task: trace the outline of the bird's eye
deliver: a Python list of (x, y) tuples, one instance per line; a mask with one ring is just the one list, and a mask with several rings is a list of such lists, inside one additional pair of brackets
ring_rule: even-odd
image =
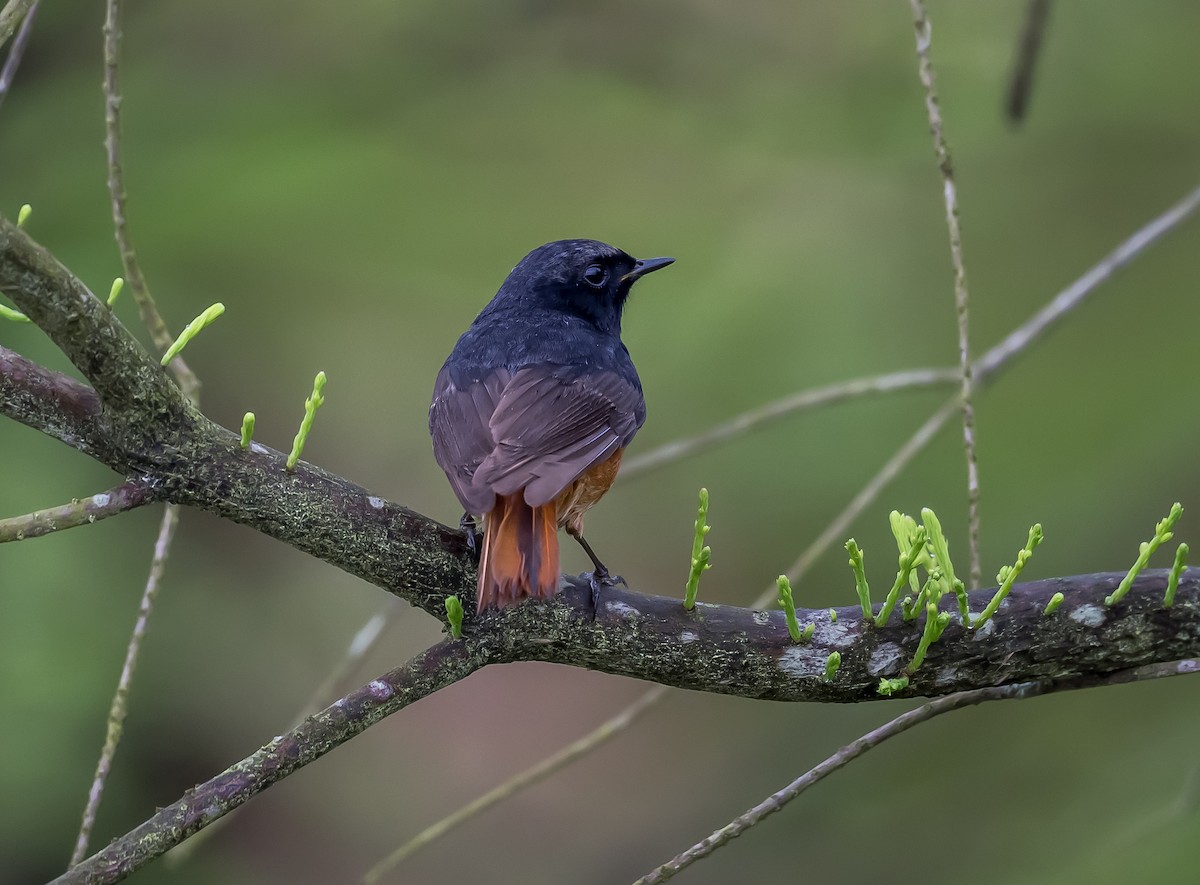
[(598, 289), (603, 287), (608, 278), (608, 271), (602, 266), (598, 264), (593, 264), (586, 269), (583, 275), (583, 279), (591, 286)]

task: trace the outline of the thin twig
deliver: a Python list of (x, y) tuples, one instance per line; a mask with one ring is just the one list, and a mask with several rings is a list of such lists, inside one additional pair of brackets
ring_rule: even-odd
[[(759, 429), (772, 421), (811, 408), (833, 404), (861, 395), (935, 386), (961, 381), (959, 369), (931, 368), (905, 371), (849, 381), (796, 393), (742, 413), (697, 435), (665, 444), (642, 455), (628, 459), (617, 481), (625, 480), (659, 468)], [(1044, 307), (973, 363), (973, 375), (977, 388), (1009, 360), (1027, 348), (1077, 306), (1099, 286), (1143, 251), (1192, 215), (1200, 204), (1200, 188), (1196, 188), (1176, 204), (1135, 232), (1082, 276), (1052, 298)]]
[(107, 491), (52, 508), (47, 508), (23, 515), (0, 520), (0, 543), (29, 539), (64, 529), (85, 525), (137, 508), (156, 500), (152, 485), (140, 479), (126, 482)]
[(37, 0), (10, 0), (0, 11), (0, 46), (5, 43), (17, 28), (19, 22), (27, 16), (31, 8), (36, 4)]
[(804, 410), (838, 403), (849, 399), (867, 395), (888, 393), (906, 389), (919, 389), (957, 382), (960, 377), (959, 370), (948, 368), (924, 368), (855, 379), (795, 393), (742, 413), (697, 435), (667, 443), (637, 457), (628, 459), (618, 478), (623, 481), (694, 454), (763, 426), (770, 422)]
[(369, 870), (363, 877), (363, 885), (373, 885), (403, 860), (445, 834), (493, 805), (542, 780), (606, 742), (629, 726), (667, 694), (668, 688), (658, 685), (650, 689), (616, 715), (586, 735), (426, 828)]
[[(1036, 697), (1055, 688), (1054, 682), (1044, 681), (971, 690), (930, 701), (897, 717), (851, 742), (792, 782), (708, 837), (636, 881), (633, 885), (656, 885), (672, 878), (688, 866), (721, 848), (828, 776), (889, 739), (939, 715), (966, 707), (990, 701)], [(1190, 660), (1144, 668), (1088, 681), (1077, 686), (1109, 684), (1113, 682), (1142, 681), (1197, 672), (1197, 661)]]
[(944, 202), (954, 280), (954, 287), (958, 332), (963, 438), (967, 467), (969, 525), (968, 540), (970, 564), (969, 587), (979, 587), (981, 576), (979, 510), (979, 486), (973, 401), (973, 375), (969, 351), (968, 292), (963, 255), (956, 186), (951, 156), (946, 141), (930, 55), (931, 27), (923, 0), (910, 0), (915, 26), (919, 76), (925, 91), (925, 105), (939, 171), (942, 177)]
[(105, 739), (83, 814), (81, 825), (69, 864), (72, 868), (86, 856), (94, 821), (117, 747), (119, 743), (128, 709), (128, 697), (142, 642), (146, 632), (148, 621), (160, 584), (170, 545), (179, 517), (179, 505), (168, 504), (164, 511), (150, 569), (117, 687), (110, 706)]
[(1032, 92), (1035, 71), (1043, 40), (1052, 0), (1029, 0), (1018, 39), (1016, 55), (1007, 93), (1006, 110), (1009, 121), (1014, 124), (1020, 124), (1026, 116)]
[[(1200, 205), (1200, 186), (1133, 234), (1070, 285), (1055, 295), (1048, 304), (986, 353), (976, 362), (978, 382), (988, 380), (1043, 336), (1119, 270), (1192, 215)], [(788, 578), (796, 584), (831, 544), (841, 539), (846, 528), (882, 489), (937, 433), (957, 411), (957, 395), (942, 406), (879, 471), (789, 569)], [(456, 827), (485, 808), (545, 779), (552, 771), (544, 771), (539, 764), (520, 773), (486, 795), (494, 799), (482, 807), (477, 807), (483, 796), (423, 831), (423, 846), (453, 827), (439, 828), (451, 819)], [(795, 403), (828, 402), (820, 389), (804, 394), (799, 394), (747, 413), (709, 432), (722, 440), (754, 430), (766, 419), (748, 420), (751, 415), (779, 417), (788, 412), (784, 402), (793, 402), (793, 410), (806, 407)], [(697, 450), (690, 439), (681, 444), (673, 443), (647, 454), (644, 472), (654, 469)], [(775, 594), (774, 585), (752, 604), (757, 607), (768, 605)], [(642, 712), (667, 694), (660, 689), (652, 690), (661, 694), (651, 700), (644, 698), (635, 703), (647, 703)], [(947, 381), (957, 380), (959, 371), (946, 368), (945, 372)], [(662, 453), (666, 448), (681, 445), (672, 457)], [(628, 714), (633, 705), (619, 712), (610, 722)], [(569, 762), (585, 754), (583, 750), (573, 756)], [(587, 735), (576, 744), (586, 742), (592, 735)], [(736, 425), (736, 432), (722, 432)]]
[[(293, 729), (319, 709), (329, 698), (343, 695), (346, 689), (343, 684), (354, 669), (377, 643), (401, 607), (397, 601), (391, 600), (386, 609), (371, 616), (355, 634), (343, 655), (312, 694), (292, 723)], [(240, 808), (221, 818), (168, 853), (163, 862), (173, 869), (190, 860), (193, 854), (238, 817)]]
[[(105, 121), (105, 149), (115, 237), (121, 256), (125, 279), (138, 304), (141, 317), (156, 345), (163, 352), (172, 345), (172, 338), (149, 292), (126, 227), (126, 199), (121, 162), (120, 26), (121, 0), (106, 0), (106, 14), (103, 29)], [(128, 696), (141, 647), (179, 517), (179, 505), (171, 503), (166, 506), (155, 545), (153, 559), (117, 688), (110, 707), (106, 736), (82, 817), (81, 825), (69, 864), (73, 868), (86, 856), (91, 833), (113, 759), (121, 738), (128, 705)], [(170, 364), (182, 391), (194, 403), (198, 402), (199, 381), (182, 360), (177, 358)]]
[(1078, 306), (1094, 291), (1147, 249), (1196, 213), (1200, 206), (1200, 186), (1196, 186), (1183, 198), (1128, 237), (1081, 276), (1053, 297), (1049, 303), (985, 354), (976, 364), (978, 380), (983, 381), (1000, 369), (1015, 356), (1025, 350)]
[(9, 91), (21, 62), (30, 38), (35, 17), (38, 6), (37, 0), (33, 1), (13, 41), (3, 67), (0, 71), (0, 104), (1, 106)]
[(293, 772), (318, 759), (382, 719), (412, 703), (462, 679), (489, 662), (488, 653), (469, 640), (446, 640), (424, 651), (404, 665), (360, 687), (208, 781), (188, 790), (180, 800), (158, 810), (152, 817), (53, 881), (59, 885), (95, 885), (119, 881)]
[[(921, 426), (892, 456), (802, 553), (785, 573), (792, 584), (797, 584), (831, 545), (845, 538), (850, 525), (874, 502), (882, 491), (936, 436), (958, 409), (959, 400), (956, 395), (950, 399)], [(775, 583), (751, 604), (752, 608), (766, 607), (776, 597)]]
[[(174, 340), (150, 293), (127, 228), (126, 209), (126, 194), (121, 157), (121, 93), (120, 88), (121, 0), (106, 0), (106, 15), (103, 27), (104, 47), (105, 146), (107, 161), (107, 182), (110, 195), (115, 237), (120, 253), (126, 283), (138, 305), (141, 318), (160, 354), (166, 353)], [(170, 366), (182, 390), (195, 402), (201, 383), (180, 356), (171, 361)]]

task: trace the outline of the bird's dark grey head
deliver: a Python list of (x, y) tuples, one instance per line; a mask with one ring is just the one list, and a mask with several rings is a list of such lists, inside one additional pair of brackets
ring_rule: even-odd
[(605, 331), (619, 332), (621, 312), (632, 285), (640, 276), (671, 264), (672, 258), (636, 259), (619, 249), (594, 240), (573, 239), (555, 241), (539, 247), (524, 257), (511, 272), (490, 305), (488, 310), (529, 307), (563, 311), (589, 320)]

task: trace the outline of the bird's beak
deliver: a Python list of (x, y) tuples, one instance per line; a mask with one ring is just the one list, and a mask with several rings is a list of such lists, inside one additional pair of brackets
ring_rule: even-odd
[(668, 266), (673, 263), (675, 259), (670, 257), (659, 257), (650, 259), (638, 260), (635, 264), (634, 269), (622, 277), (621, 282), (631, 282), (636, 280), (642, 276), (651, 272)]

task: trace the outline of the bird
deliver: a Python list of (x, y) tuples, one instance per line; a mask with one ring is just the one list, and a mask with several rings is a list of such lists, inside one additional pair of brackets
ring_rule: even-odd
[[(479, 557), (476, 610), (507, 607), (529, 598), (553, 598), (559, 587), (559, 528), (579, 542), (595, 567), (589, 578), (595, 604), (602, 587), (624, 581), (610, 574), (583, 537), (584, 513), (605, 494), (617, 476), (623, 452), (645, 421), (646, 409), (640, 378), (620, 336), (622, 315), (631, 287), (640, 277), (673, 264), (674, 258), (636, 259), (620, 249), (589, 238), (551, 241), (529, 252), (511, 271), (496, 294), (457, 341), (436, 378), (428, 419), (434, 455), (465, 511), (461, 523)], [(483, 518), (482, 549), (477, 548), (476, 517)]]

